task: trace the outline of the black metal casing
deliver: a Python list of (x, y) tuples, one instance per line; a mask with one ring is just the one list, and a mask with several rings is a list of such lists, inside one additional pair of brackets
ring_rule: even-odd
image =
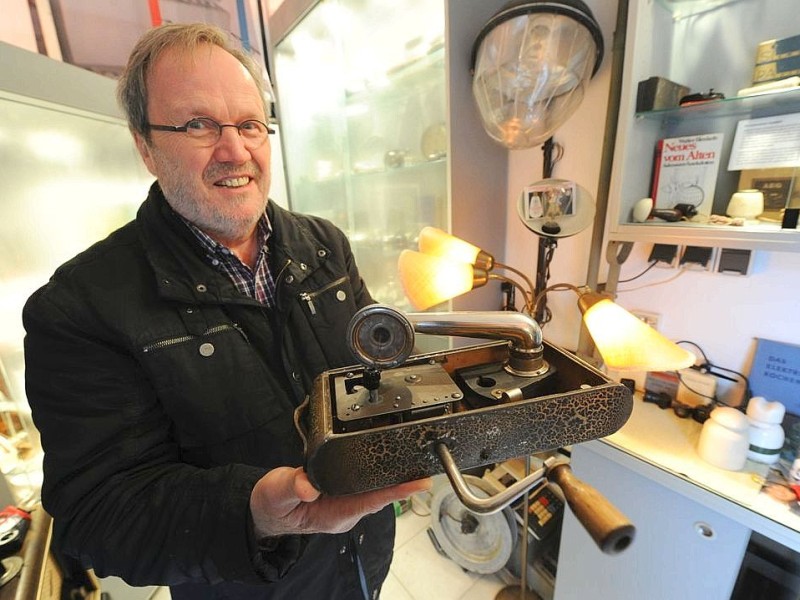
[[(365, 369), (361, 366), (326, 371), (317, 378), (312, 392), (296, 414), (296, 424), (305, 444), (306, 470), (313, 484), (325, 494), (343, 495), (376, 489), (441, 473), (444, 469), (434, 449), (438, 442), (445, 443), (460, 469), (468, 469), (611, 435), (625, 424), (632, 410), (632, 396), (628, 389), (568, 352), (544, 341), (544, 359), (551, 366), (548, 374), (537, 381), (520, 378), (522, 399), (492, 390), (497, 403), (487, 402), (466, 385), (464, 373), (477, 371), (486, 374), (486, 365), (497, 365), (498, 376), (508, 356), (509, 342), (499, 341), (458, 349), (413, 356), (401, 367), (382, 371), (400, 378), (411, 377), (409, 387), (416, 385), (422, 367), (439, 366), (453, 379), (448, 398), (437, 397), (431, 406), (417, 402), (406, 410), (388, 404), (385, 412), (374, 407), (365, 419), (342, 418), (343, 392), (343, 379), (357, 380)], [(364, 392), (356, 386), (352, 397), (364, 398)]]

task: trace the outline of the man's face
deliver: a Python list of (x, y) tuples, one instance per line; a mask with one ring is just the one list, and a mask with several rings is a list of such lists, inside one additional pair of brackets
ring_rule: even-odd
[[(218, 241), (230, 245), (245, 240), (253, 233), (256, 223), (266, 207), (270, 181), (270, 140), (255, 148), (248, 148), (235, 128), (223, 127), (219, 142), (209, 147), (204, 147), (185, 133), (152, 131), (150, 144), (136, 134), (136, 145), (149, 171), (158, 179), (167, 200), (174, 210)], [(194, 117), (208, 117), (222, 124), (238, 124), (248, 119), (267, 121), (260, 93), (252, 77), (236, 58), (215, 45), (204, 45), (191, 55), (169, 49), (158, 58), (148, 73), (148, 107), (149, 123), (181, 126)]]

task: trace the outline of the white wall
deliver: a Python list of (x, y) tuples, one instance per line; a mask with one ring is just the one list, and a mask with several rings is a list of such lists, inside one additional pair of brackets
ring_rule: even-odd
[[(748, 277), (692, 272), (656, 268), (635, 281), (620, 285), (618, 303), (627, 308), (645, 310), (661, 314), (659, 329), (673, 340), (689, 340), (700, 345), (713, 364), (748, 373), (754, 347), (754, 338), (759, 337), (800, 344), (800, 253), (759, 252), (755, 254), (753, 272)], [(555, 140), (566, 148), (563, 160), (555, 166), (554, 176), (573, 179), (594, 193), (597, 189), (611, 65), (611, 44), (616, 15), (616, 3), (605, 0), (586, 0), (605, 34), (606, 54), (601, 69), (592, 81), (588, 95), (576, 114), (556, 132)], [(535, 274), (538, 239), (520, 223), (516, 213), (517, 196), (525, 185), (541, 178), (541, 148), (511, 152), (507, 214), (508, 243), (505, 250), (507, 262)], [(552, 263), (550, 283), (566, 281), (575, 284), (585, 284), (591, 233), (586, 231), (576, 236), (560, 240)], [(572, 350), (577, 344), (580, 319), (573, 293), (550, 294), (549, 301), (555, 319), (545, 327), (545, 338)], [(620, 280), (639, 274), (646, 268), (651, 244), (636, 244), (630, 258), (623, 265)], [(603, 257), (600, 281), (605, 281), (605, 261)], [(672, 280), (660, 285), (641, 287), (666, 280)]]

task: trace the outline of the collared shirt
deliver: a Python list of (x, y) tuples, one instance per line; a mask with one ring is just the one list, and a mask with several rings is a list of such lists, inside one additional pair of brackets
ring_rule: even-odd
[(203, 231), (187, 220), (181, 217), (198, 240), (206, 254), (206, 258), (211, 265), (229, 277), (239, 291), (271, 308), (275, 306), (275, 284), (268, 263), (268, 241), (273, 229), (265, 211), (257, 223), (256, 233), (259, 250), (254, 271), (240, 260), (230, 249), (216, 241)]

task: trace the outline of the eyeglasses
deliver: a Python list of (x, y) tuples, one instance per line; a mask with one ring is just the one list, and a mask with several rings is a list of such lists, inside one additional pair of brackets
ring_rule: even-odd
[(236, 128), (246, 147), (252, 149), (259, 147), (266, 141), (268, 135), (275, 132), (263, 122), (256, 119), (249, 119), (237, 124), (222, 124), (208, 117), (198, 117), (189, 120), (183, 126), (161, 125), (148, 123), (147, 125), (151, 130), (186, 133), (191, 138), (199, 142), (204, 146), (213, 146), (219, 141), (223, 128), (228, 127)]

